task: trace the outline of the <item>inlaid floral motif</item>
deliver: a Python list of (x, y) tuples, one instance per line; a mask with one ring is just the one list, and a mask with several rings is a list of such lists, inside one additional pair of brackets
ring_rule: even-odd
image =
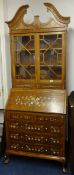
[[(46, 106), (46, 102), (47, 103), (51, 101), (51, 98), (49, 97), (44, 96), (43, 98), (43, 96), (39, 96), (38, 98), (38, 96), (34, 96), (30, 95), (31, 96), (25, 95), (27, 96), (17, 96), (15, 100), (16, 105), (26, 105), (30, 106), (34, 105), (41, 106), (39, 105)], [(54, 98), (54, 100), (55, 100), (55, 99)]]

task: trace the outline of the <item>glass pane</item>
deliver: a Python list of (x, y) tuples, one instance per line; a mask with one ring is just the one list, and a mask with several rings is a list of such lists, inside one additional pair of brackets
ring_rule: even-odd
[(48, 50), (44, 53), (41, 52), (40, 55), (40, 64), (45, 65), (49, 66), (48, 65), (54, 66), (55, 65), (56, 66), (60, 64), (61, 66), (62, 64), (62, 53), (59, 53), (55, 50)]
[(53, 35), (55, 34), (51, 35), (46, 35), (44, 36), (44, 40), (48, 42), (50, 44), (57, 40), (57, 35)]
[(43, 66), (40, 66), (40, 79), (43, 79), (41, 80), (45, 79), (49, 79), (48, 74), (49, 68), (45, 66), (41, 67)]
[(30, 36), (22, 36), (22, 44), (25, 45), (30, 41)]
[(54, 65), (57, 64), (57, 53), (53, 50), (47, 50), (44, 55), (44, 60), (46, 64)]
[(44, 41), (46, 41), (47, 42), (49, 46), (56, 48), (59, 47), (57, 48), (62, 48), (62, 35), (60, 34), (53, 34), (51, 35), (45, 35), (44, 37)]
[(35, 77), (35, 55), (34, 40), (34, 36), (32, 35), (30, 36), (15, 36), (14, 38), (15, 48), (15, 52), (14, 54), (16, 66), (15, 67), (16, 78), (27, 79), (34, 79)]
[(40, 35), (40, 79), (59, 80), (62, 78), (62, 35), (60, 34), (50, 34), (52, 35), (48, 34), (50, 35)]
[(48, 80), (46, 79), (51, 80), (59, 80), (63, 77), (61, 76), (62, 74), (62, 68), (60, 67), (51, 67), (53, 68), (44, 66), (42, 67), (41, 65), (40, 70), (40, 79), (43, 80), (45, 79)]
[(29, 65), (33, 64), (34, 66), (35, 57), (34, 53), (31, 52), (30, 54), (26, 51), (21, 51), (20, 54), (20, 63), (25, 65)]
[(48, 45), (44, 40), (40, 40), (40, 49), (45, 49), (49, 46)]
[(62, 77), (62, 67), (58, 67), (60, 66), (56, 67), (52, 67), (52, 68), (49, 73), (50, 73), (50, 79), (56, 80), (60, 80)]
[(32, 40), (26, 45), (27, 49), (34, 49), (34, 40)]
[(35, 77), (35, 67), (33, 67), (27, 66), (29, 67), (16, 66), (16, 79), (34, 79)]
[(22, 37), (17, 38), (19, 37), (14, 37), (14, 47), (15, 51), (18, 51), (22, 49), (22, 44), (20, 44), (22, 41)]

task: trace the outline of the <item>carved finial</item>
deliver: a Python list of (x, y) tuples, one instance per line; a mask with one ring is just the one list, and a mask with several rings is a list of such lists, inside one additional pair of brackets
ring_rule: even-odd
[(36, 27), (39, 28), (40, 26), (39, 16), (34, 16), (34, 21), (35, 29)]

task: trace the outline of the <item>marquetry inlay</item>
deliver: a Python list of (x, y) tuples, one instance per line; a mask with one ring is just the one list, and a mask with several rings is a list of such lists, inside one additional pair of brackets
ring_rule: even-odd
[[(50, 101), (51, 103), (52, 98), (51, 97), (43, 96), (38, 96), (40, 97), (36, 96), (37, 97), (33, 96), (29, 95), (31, 96), (26, 95), (28, 96), (17, 96), (15, 99), (16, 106), (17, 105), (26, 105), (30, 106), (34, 105), (41, 106), (46, 106), (46, 103), (47, 105)], [(53, 99), (54, 103), (56, 99), (54, 97)]]
[(24, 5), (20, 7), (11, 21), (6, 22), (8, 25), (10, 33), (11, 56), (11, 60), (12, 66), (11, 65), (12, 81), (12, 87), (6, 105), (5, 110), (5, 114), (6, 144), (6, 148), (5, 153), (8, 155), (17, 155), (34, 157), (43, 158), (47, 159), (60, 161), (64, 165), (66, 159), (65, 156), (65, 143), (66, 139), (67, 109), (66, 84), (65, 66), (66, 60), (66, 38), (67, 28), (71, 18), (62, 16), (58, 11), (52, 4), (48, 3), (44, 3), (47, 9), (47, 11), (51, 14), (52, 18), (49, 18), (48, 22), (41, 22), (39, 16), (35, 16), (32, 23), (27, 23), (25, 16), (27, 13), (28, 5)]

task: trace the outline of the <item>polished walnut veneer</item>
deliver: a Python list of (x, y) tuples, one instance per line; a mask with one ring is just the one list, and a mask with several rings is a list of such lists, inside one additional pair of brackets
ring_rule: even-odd
[(12, 20), (7, 22), (9, 28), (10, 34), (11, 61), (12, 84), (12, 88), (5, 108), (5, 116), (6, 138), (6, 154), (8, 155), (12, 154), (19, 155), (44, 158), (55, 160), (62, 162), (64, 164), (66, 159), (65, 152), (66, 128), (67, 120), (66, 122), (67, 116), (67, 108), (66, 104), (67, 104), (66, 92), (65, 87), (66, 89), (66, 76), (65, 72), (66, 62), (66, 40), (67, 28), (70, 21), (70, 17), (63, 17), (52, 4), (48, 3), (44, 3), (49, 13), (52, 13), (52, 18), (50, 17), (48, 22), (44, 23), (40, 22), (39, 16), (35, 16), (34, 20), (31, 24), (27, 24), (25, 20), (25, 16), (27, 12), (29, 6), (25, 5), (19, 8), (19, 9)]

